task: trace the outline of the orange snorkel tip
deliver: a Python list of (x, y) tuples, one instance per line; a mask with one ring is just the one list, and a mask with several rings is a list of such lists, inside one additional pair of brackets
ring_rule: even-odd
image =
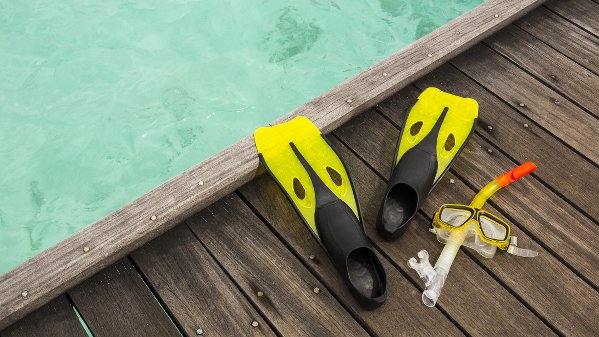
[(498, 182), (501, 187), (504, 187), (517, 180), (523, 177), (536, 170), (537, 166), (532, 162), (526, 162), (496, 178)]

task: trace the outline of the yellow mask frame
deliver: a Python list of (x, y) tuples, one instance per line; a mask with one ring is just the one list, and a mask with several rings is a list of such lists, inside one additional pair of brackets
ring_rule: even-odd
[[(496, 216), (479, 208), (461, 204), (444, 204), (439, 209), (434, 216), (432, 224), (434, 228), (438, 228), (456, 232), (460, 232), (467, 228), (466, 224), (474, 221), (476, 225), (478, 235), (482, 241), (495, 246), (502, 250), (506, 250), (509, 248), (511, 239), (511, 229), (509, 224)], [(494, 239), (485, 234), (485, 232), (481, 223), (481, 217), (485, 217), (485, 220), (493, 222), (496, 225), (505, 228), (505, 235), (503, 239)], [(447, 210), (456, 210), (462, 212), (469, 212), (470, 214), (467, 218), (461, 219), (459, 224), (449, 224), (441, 219), (441, 214)]]

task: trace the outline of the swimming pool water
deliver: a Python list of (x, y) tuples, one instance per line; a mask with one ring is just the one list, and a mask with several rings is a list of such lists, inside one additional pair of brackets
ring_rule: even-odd
[(31, 257), (252, 132), (256, 127), (266, 124), (483, 2), (479, 0), (368, 0), (362, 1), (316, 0), (277, 1), (255, 0), (154, 0), (18, 1), (0, 0), (0, 275)]

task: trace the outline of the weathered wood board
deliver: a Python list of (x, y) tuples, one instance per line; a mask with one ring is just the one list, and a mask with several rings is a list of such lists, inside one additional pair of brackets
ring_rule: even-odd
[(599, 76), (573, 61), (538, 39), (514, 25), (511, 25), (484, 41), (488, 46), (525, 70), (554, 90), (571, 100), (596, 117), (599, 115), (599, 97), (596, 92), (599, 87)]
[(147, 287), (129, 260), (123, 259), (70, 290), (69, 294), (78, 310), (95, 337), (138, 336), (142, 337), (157, 336), (168, 336), (179, 337), (180, 333), (161, 306)]
[[(184, 223), (143, 246), (132, 254), (132, 259), (156, 294), (167, 307), (183, 332), (188, 335), (193, 335), (200, 331), (207, 336), (274, 336), (273, 332), (260, 315), (251, 305), (196, 238)], [(254, 321), (258, 323), (258, 327), (251, 326)]]
[(28, 315), (0, 333), (2, 337), (53, 337), (60, 336), (87, 337), (86, 332), (76, 316), (73, 308), (65, 296), (60, 296)]
[(599, 75), (599, 42), (599, 38), (579, 28), (562, 17), (542, 6), (514, 23), (516, 25), (538, 38), (548, 45), (567, 56), (578, 63), (591, 71), (596, 75)]
[(591, 0), (553, 0), (546, 3), (546, 7), (567, 19), (597, 37), (599, 37), (599, 20), (597, 20), (597, 13), (599, 10), (599, 4)]

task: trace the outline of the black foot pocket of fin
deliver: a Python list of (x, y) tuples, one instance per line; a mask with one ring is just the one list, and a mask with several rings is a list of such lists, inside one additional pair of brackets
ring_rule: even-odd
[(348, 283), (353, 294), (363, 307), (371, 308), (375, 308), (379, 306), (385, 301), (386, 295), (386, 283), (384, 270), (374, 251), (368, 247), (362, 247), (351, 252), (348, 257), (347, 262)]
[(387, 240), (394, 240), (401, 236), (407, 229), (408, 224), (415, 215), (419, 207), (422, 200), (424, 200), (432, 188), (437, 169), (437, 164), (435, 155), (417, 148), (414, 148), (407, 152), (394, 170), (377, 219), (377, 229), (383, 238)]
[(337, 270), (343, 277), (353, 296), (363, 308), (375, 308), (383, 304), (386, 299), (386, 274), (378, 258), (372, 249), (361, 224), (347, 205), (339, 200), (319, 207), (316, 212), (318, 230), (321, 241)]

